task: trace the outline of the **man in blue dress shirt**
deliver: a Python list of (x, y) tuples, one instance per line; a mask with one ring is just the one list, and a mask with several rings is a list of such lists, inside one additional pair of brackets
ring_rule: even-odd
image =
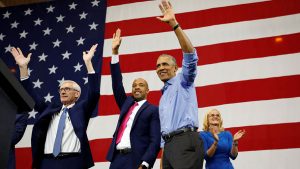
[(173, 29), (183, 51), (183, 57), (182, 72), (176, 75), (178, 68), (175, 58), (169, 55), (165, 54), (160, 55), (157, 61), (156, 70), (158, 77), (164, 82), (164, 86), (162, 90), (163, 95), (160, 100), (159, 106), (159, 110), (161, 125), (161, 132), (163, 140), (162, 147), (164, 147), (163, 152), (162, 167), (165, 169), (202, 169), (204, 154), (202, 140), (198, 138), (197, 129), (199, 125), (198, 118), (198, 109), (196, 93), (194, 82), (197, 72), (197, 65), (198, 57), (196, 51), (187, 36), (183, 31), (177, 21), (171, 4), (168, 0), (162, 0), (160, 7), (163, 17), (158, 17), (158, 19), (170, 25)]

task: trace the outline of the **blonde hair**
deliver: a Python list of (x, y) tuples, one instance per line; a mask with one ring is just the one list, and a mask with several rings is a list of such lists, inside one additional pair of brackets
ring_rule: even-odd
[(205, 114), (203, 122), (203, 131), (209, 131), (209, 123), (208, 116), (214, 111), (218, 112), (220, 118), (220, 122), (219, 127), (220, 131), (224, 131), (224, 129), (222, 125), (223, 125), (223, 120), (220, 112), (216, 109), (213, 109), (209, 111)]

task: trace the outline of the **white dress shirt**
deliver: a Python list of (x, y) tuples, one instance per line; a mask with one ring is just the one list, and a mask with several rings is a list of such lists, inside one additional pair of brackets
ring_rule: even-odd
[[(75, 152), (79, 152), (81, 151), (80, 146), (80, 142), (74, 131), (73, 125), (72, 124), (68, 112), (66, 115), (65, 127), (63, 133), (62, 143), (61, 148), (61, 152), (66, 153)], [(58, 126), (60, 118), (65, 107), (66, 106), (63, 106), (60, 112), (53, 115), (48, 128), (45, 145), (44, 152), (46, 154), (52, 154)], [(69, 109), (72, 108), (75, 104), (75, 103), (72, 104), (66, 107)]]
[(133, 123), (133, 122), (138, 111), (141, 107), (146, 101), (147, 100), (142, 100), (136, 103), (138, 103), (138, 104), (133, 110), (131, 115), (130, 116), (125, 129), (120, 142), (121, 143), (117, 144), (117, 150), (128, 148), (131, 148), (130, 138), (130, 134)]

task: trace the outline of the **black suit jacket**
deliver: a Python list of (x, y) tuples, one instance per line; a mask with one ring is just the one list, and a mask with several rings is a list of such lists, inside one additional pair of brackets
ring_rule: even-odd
[(14, 169), (16, 168), (15, 161), (15, 145), (21, 140), (23, 136), (27, 126), (28, 114), (16, 114), (15, 125), (15, 126), (12, 139), (11, 146), (9, 152), (8, 169)]
[[(88, 74), (88, 93), (86, 93), (84, 99), (78, 102), (70, 109), (68, 113), (76, 135), (80, 141), (81, 149), (80, 157), (84, 162), (84, 168), (91, 168), (94, 164), (86, 132), (90, 117), (93, 111), (97, 106), (98, 101), (100, 96), (100, 83), (99, 74), (95, 73), (96, 74)], [(32, 89), (32, 84), (29, 79), (28, 79), (21, 82), (30, 95), (33, 97), (36, 103), (35, 110), (41, 113), (35, 122), (32, 133), (31, 141), (33, 162), (32, 167), (35, 168), (39, 168), (43, 157), (44, 151), (45, 142), (48, 128), (53, 114), (58, 112), (62, 109), (62, 104), (57, 104), (53, 103), (47, 106), (42, 99)]]
[[(138, 111), (133, 122), (130, 135), (130, 139), (132, 151), (135, 160), (135, 163), (140, 164), (145, 161), (152, 167), (156, 159), (158, 153), (160, 149), (160, 123), (158, 111), (158, 107), (151, 104), (146, 101)], [(111, 64), (111, 69), (113, 90), (114, 96), (120, 110), (120, 114), (117, 126), (113, 136), (112, 142), (109, 151), (107, 155), (107, 160), (112, 162), (116, 154), (116, 139), (119, 128), (125, 116), (129, 109), (134, 103), (134, 98), (131, 96), (126, 96), (122, 81), (122, 77), (119, 63), (117, 64)], [(129, 163), (133, 163), (130, 160)]]

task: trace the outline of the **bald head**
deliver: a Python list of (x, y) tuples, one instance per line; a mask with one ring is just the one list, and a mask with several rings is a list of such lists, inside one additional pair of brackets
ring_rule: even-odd
[(146, 99), (149, 92), (148, 84), (146, 80), (142, 78), (138, 78), (134, 80), (132, 86), (132, 95), (136, 101), (140, 101)]

